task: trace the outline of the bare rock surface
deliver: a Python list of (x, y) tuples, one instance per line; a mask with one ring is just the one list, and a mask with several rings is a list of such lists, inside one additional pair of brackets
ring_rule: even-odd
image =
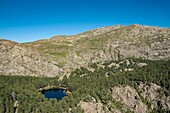
[(170, 110), (170, 96), (167, 97), (164, 95), (162, 87), (155, 84), (151, 83), (151, 85), (148, 85), (141, 83), (139, 87), (140, 93), (141, 91), (141, 96), (145, 97), (143, 98), (149, 101), (150, 103), (151, 101), (151, 109), (162, 107), (164, 108), (162, 109), (165, 109)]
[[(140, 97), (139, 95), (135, 89), (129, 86), (116, 86), (113, 88), (112, 89), (112, 98), (116, 101), (120, 102), (123, 106), (125, 110), (125, 111), (129, 109), (134, 112), (137, 113), (146, 113), (151, 111), (155, 109), (161, 109), (170, 110), (170, 98), (169, 96), (167, 97), (164, 95), (163, 90), (160, 86), (157, 85), (152, 83), (149, 85), (142, 83), (140, 83), (139, 88)], [(144, 102), (142, 99), (142, 98), (146, 101)], [(145, 102), (148, 102), (147, 105)], [(150, 105), (148, 104), (149, 102), (150, 104)], [(163, 108), (160, 108), (161, 107)]]
[(103, 105), (101, 103), (89, 102), (80, 102), (80, 105), (85, 112), (86, 113), (105, 113), (102, 107)]
[(125, 106), (123, 107), (130, 109), (130, 110), (135, 112), (136, 113), (146, 113), (147, 111), (147, 107), (141, 100), (138, 94), (135, 89), (134, 89), (129, 86), (124, 87), (122, 86), (117, 86), (119, 87), (115, 87), (111, 90), (113, 90), (112, 95), (113, 99), (120, 102)]

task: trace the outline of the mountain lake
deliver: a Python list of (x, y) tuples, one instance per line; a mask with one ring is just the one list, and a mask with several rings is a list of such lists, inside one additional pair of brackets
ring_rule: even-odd
[(42, 91), (43, 95), (44, 93), (45, 98), (49, 98), (47, 99), (53, 98), (57, 98), (55, 99), (60, 100), (64, 97), (67, 96), (63, 89), (50, 89)]

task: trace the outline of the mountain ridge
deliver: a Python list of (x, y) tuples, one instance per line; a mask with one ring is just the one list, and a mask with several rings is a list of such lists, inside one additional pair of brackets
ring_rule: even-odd
[[(112, 60), (117, 60), (130, 57), (143, 58), (155, 60), (158, 59), (170, 59), (170, 29), (166, 28), (147, 26), (143, 26), (136, 24), (125, 26), (118, 25), (99, 28), (74, 35), (68, 36), (55, 36), (51, 38), (47, 39), (39, 40), (32, 42), (25, 43), (11, 42), (11, 44), (15, 45), (14, 51), (10, 53), (3, 51), (3, 47), (5, 51), (12, 47), (8, 41), (5, 43), (1, 38), (0, 43), (1, 49), (0, 48), (1, 53), (1, 57), (2, 61), (8, 61), (10, 58), (9, 63), (14, 62), (15, 66), (11, 65), (7, 65), (3, 63), (0, 64), (0, 74), (9, 74), (9, 68), (13, 68), (19, 66), (19, 67), (14, 70), (15, 74), (18, 75), (19, 68), (21, 68), (27, 72), (21, 71), (19, 75), (54, 76), (59, 76), (59, 74), (65, 74), (78, 67), (85, 66), (89, 63), (100, 62)], [(13, 60), (16, 55), (23, 56), (24, 56), (26, 62), (22, 62), (22, 59)], [(26, 52), (35, 55), (35, 58), (28, 58)], [(34, 59), (38, 59), (38, 65), (33, 63), (37, 61)], [(27, 60), (31, 60), (32, 63), (28, 64)], [(5, 44), (8, 42), (9, 43), (9, 47)], [(20, 51), (16, 54), (15, 55), (15, 51)], [(25, 69), (26, 66), (29, 69)], [(20, 47), (21, 51), (18, 50)], [(32, 70), (32, 72), (27, 70)], [(42, 62), (46, 62), (45, 64)], [(35, 71), (40, 70), (37, 72)]]

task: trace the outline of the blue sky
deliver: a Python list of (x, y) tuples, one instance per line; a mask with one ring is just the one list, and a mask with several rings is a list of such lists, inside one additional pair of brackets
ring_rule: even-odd
[(79, 33), (88, 30), (100, 27), (111, 26), (117, 24), (125, 25), (134, 24), (140, 24), (145, 25), (166, 27), (170, 27), (170, 0), (0, 0), (0, 38), (3, 38), (19, 42), (27, 42), (36, 40), (40, 39), (49, 38), (56, 35), (70, 35)]

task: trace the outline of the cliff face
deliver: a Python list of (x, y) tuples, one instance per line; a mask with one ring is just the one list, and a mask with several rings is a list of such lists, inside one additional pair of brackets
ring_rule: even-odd
[(12, 44), (16, 46), (10, 46), (8, 47), (1, 42), (1, 46), (0, 51), (2, 51), (0, 56), (1, 62), (0, 72), (4, 74), (30, 75), (37, 75), (54, 76), (61, 72), (64, 73), (81, 66), (84, 66), (92, 62), (96, 62), (121, 59), (127, 57), (142, 57), (148, 59), (165, 59), (170, 58), (170, 29), (166, 28), (153, 27), (136, 25), (125, 26), (115, 25), (117, 26), (106, 27), (100, 28), (82, 33), (77, 35), (69, 36), (56, 36), (49, 39), (32, 42), (28, 43), (20, 44)]

